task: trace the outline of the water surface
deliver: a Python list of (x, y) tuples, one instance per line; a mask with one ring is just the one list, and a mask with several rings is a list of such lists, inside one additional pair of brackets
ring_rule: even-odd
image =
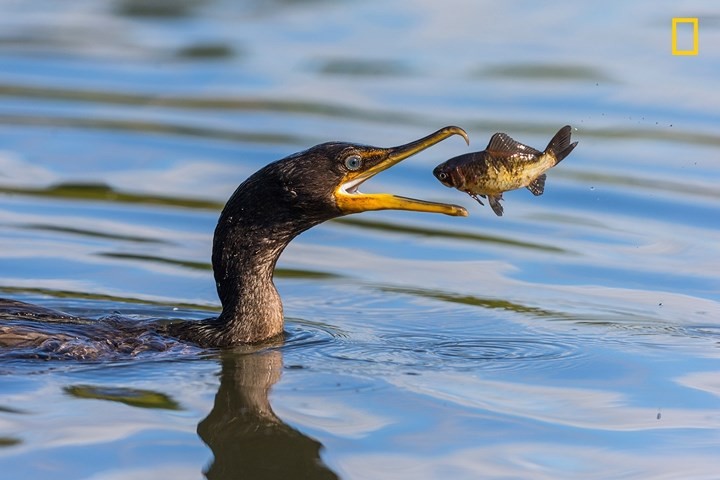
[[(72, 2), (1, 1), (0, 36), (0, 295), (94, 319), (118, 313), (132, 320), (212, 317), (219, 307), (209, 261), (213, 228), (225, 200), (245, 177), (268, 162), (323, 141), (342, 140), (386, 146), (405, 143), (451, 123), (466, 128), (477, 151), (499, 130), (540, 149), (562, 125), (571, 124), (580, 146), (549, 177), (543, 197), (521, 191), (506, 193), (504, 218), (434, 180), (431, 170), (440, 161), (468, 151), (461, 139), (451, 139), (373, 179), (363, 189), (462, 204), (471, 212), (467, 219), (393, 211), (369, 213), (330, 222), (300, 235), (282, 255), (275, 280), (286, 304), (287, 334), (284, 343), (226, 352), (204, 351), (188, 346), (97, 361), (32, 360), (3, 355), (0, 365), (0, 467), (7, 478), (95, 479), (207, 478), (715, 478), (720, 467), (720, 250), (719, 132), (720, 12), (706, 2), (606, 2), (601, 4), (398, 1), (274, 2), (94, 0)], [(684, 58), (670, 55), (670, 22), (677, 17), (700, 17), (700, 55)]]

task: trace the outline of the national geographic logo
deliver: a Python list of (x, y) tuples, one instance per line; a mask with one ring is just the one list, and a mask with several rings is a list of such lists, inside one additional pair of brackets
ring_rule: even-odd
[[(672, 18), (672, 55), (698, 55), (699, 47), (699, 23), (698, 18)], [(682, 49), (677, 46), (679, 42), (683, 47), (687, 47), (689, 43), (689, 39), (692, 39), (691, 49)], [(689, 32), (688, 23), (693, 32)], [(681, 30), (679, 34), (678, 30), (678, 26), (681, 26)]]

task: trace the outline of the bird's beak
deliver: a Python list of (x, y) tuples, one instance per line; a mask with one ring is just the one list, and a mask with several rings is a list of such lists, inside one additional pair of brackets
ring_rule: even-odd
[(456, 205), (439, 203), (403, 197), (385, 193), (362, 194), (357, 190), (360, 184), (378, 173), (391, 167), (405, 159), (430, 147), (454, 135), (461, 135), (469, 145), (469, 139), (467, 133), (461, 128), (454, 126), (449, 126), (416, 141), (400, 146), (383, 149), (373, 149), (366, 155), (382, 159), (368, 168), (348, 173), (341, 184), (334, 191), (337, 205), (343, 214), (347, 214), (375, 210), (393, 209), (434, 213), (441, 213), (454, 216), (468, 216), (466, 208)]

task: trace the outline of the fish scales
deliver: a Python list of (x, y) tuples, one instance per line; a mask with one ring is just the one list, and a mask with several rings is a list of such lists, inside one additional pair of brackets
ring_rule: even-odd
[(486, 198), (494, 212), (499, 216), (504, 212), (500, 201), (504, 192), (525, 187), (535, 195), (540, 195), (544, 192), (545, 172), (564, 159), (576, 146), (578, 142), (570, 143), (571, 126), (564, 126), (552, 139), (543, 153), (529, 146), (519, 143), (504, 133), (494, 134), (485, 150), (455, 157), (437, 166), (432, 173), (445, 185), (467, 193), (482, 205), (483, 203), (479, 197)]
[(554, 166), (556, 160), (550, 155), (543, 155), (539, 158), (529, 154), (518, 154), (506, 157), (493, 155), (487, 152), (481, 152), (483, 159), (468, 158), (464, 165), (459, 168), (465, 168), (465, 188), (470, 190), (477, 194), (499, 194), (503, 192), (524, 187), (550, 167)]

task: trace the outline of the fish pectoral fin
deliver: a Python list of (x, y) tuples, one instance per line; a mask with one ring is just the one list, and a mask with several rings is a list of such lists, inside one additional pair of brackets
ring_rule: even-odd
[(497, 195), (488, 195), (487, 197), (489, 204), (494, 212), (498, 216), (502, 216), (504, 211), (503, 206), (499, 203), (502, 199), (502, 194)]
[[(478, 195), (473, 193), (469, 191), (466, 191), (467, 194), (479, 203), (479, 204), (484, 206), (484, 204), (480, 199)], [(480, 195), (480, 197), (485, 198), (485, 195)]]
[(495, 133), (491, 138), (486, 149), (486, 151), (497, 156), (503, 156), (519, 154), (538, 156), (543, 153), (529, 146), (516, 141), (506, 134), (504, 133)]
[(533, 195), (538, 196), (543, 194), (545, 185), (546, 178), (546, 174), (542, 174), (535, 179), (526, 187)]

